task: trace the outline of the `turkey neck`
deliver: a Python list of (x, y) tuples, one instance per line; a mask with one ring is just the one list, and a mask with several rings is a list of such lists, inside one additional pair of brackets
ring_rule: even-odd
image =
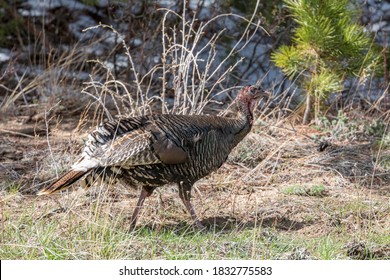
[(238, 117), (233, 120), (233, 133), (235, 136), (234, 143), (235, 141), (234, 146), (238, 144), (250, 131), (252, 127), (253, 123), (253, 111), (255, 104), (255, 100), (247, 100), (243, 98), (238, 97), (236, 100), (236, 104), (238, 111)]

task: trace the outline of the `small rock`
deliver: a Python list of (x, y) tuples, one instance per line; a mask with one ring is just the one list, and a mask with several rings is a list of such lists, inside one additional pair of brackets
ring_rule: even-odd
[(131, 47), (138, 47), (142, 45), (143, 41), (139, 38), (134, 38), (130, 40), (130, 43)]
[(347, 249), (347, 256), (353, 259), (360, 260), (362, 260), (370, 258), (371, 254), (369, 249), (367, 245), (363, 242), (357, 242), (353, 241), (348, 243), (344, 246), (344, 249)]
[(131, 14), (136, 15), (134, 16), (138, 16), (142, 15), (144, 9), (143, 4), (143, 2), (142, 1), (138, 1), (132, 5), (131, 8)]
[(281, 258), (281, 260), (309, 260), (314, 259), (311, 255), (309, 251), (305, 248), (295, 248), (293, 251), (284, 253)]
[(386, 2), (385, 1), (382, 5), (381, 10), (386, 13), (386, 12), (390, 11), (390, 3)]
[(374, 23), (371, 28), (372, 33), (373, 32), (377, 32), (383, 28), (385, 25), (386, 27), (386, 22), (381, 22), (377, 23)]

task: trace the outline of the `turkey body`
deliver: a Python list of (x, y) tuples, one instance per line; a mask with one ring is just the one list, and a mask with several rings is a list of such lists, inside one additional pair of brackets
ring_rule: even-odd
[[(145, 186), (156, 187), (171, 183), (192, 184), (196, 181), (208, 175), (220, 167), (226, 160), (230, 152), (237, 144), (251, 130), (248, 125), (234, 131), (233, 126), (226, 125), (228, 121), (234, 122), (236, 120), (210, 116), (159, 115), (151, 115), (105, 123), (92, 133), (89, 143), (84, 151), (86, 157), (98, 158), (100, 162), (97, 172), (104, 170), (107, 174), (114, 175), (133, 186)], [(142, 137), (142, 143), (147, 148), (141, 148), (139, 153), (132, 153), (135, 137)], [(111, 145), (118, 146), (117, 142), (121, 142), (120, 148), (116, 147), (107, 152), (107, 147)], [(131, 144), (123, 144), (130, 138)], [(103, 132), (109, 132), (105, 138)], [(112, 136), (114, 140), (109, 140)]]
[(191, 188), (196, 181), (208, 175), (219, 168), (226, 160), (231, 151), (245, 136), (250, 131), (253, 121), (253, 100), (257, 100), (258, 92), (257, 88), (247, 87), (242, 90), (237, 99), (240, 115), (236, 118), (229, 118), (214, 116), (161, 114), (163, 115), (150, 115), (127, 118), (102, 123), (91, 133), (80, 158), (71, 168), (71, 170), (50, 185), (39, 192), (40, 195), (52, 193), (67, 188), (79, 179), (84, 178), (82, 184), (87, 187), (92, 185), (97, 179), (112, 183), (119, 180), (126, 185), (136, 188), (143, 187), (131, 221), (132, 227), (135, 226), (140, 209), (146, 197), (150, 196), (155, 188), (171, 183), (176, 183), (179, 188), (179, 195), (198, 227), (203, 228), (190, 202)]

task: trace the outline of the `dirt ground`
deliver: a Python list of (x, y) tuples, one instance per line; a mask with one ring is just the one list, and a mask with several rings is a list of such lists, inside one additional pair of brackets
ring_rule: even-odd
[[(380, 165), (378, 159), (389, 157), (389, 148), (379, 150), (368, 138), (351, 140), (333, 140), (328, 146), (312, 139), (324, 133), (310, 126), (290, 126), (286, 120), (275, 122), (269, 120), (258, 124), (246, 138), (231, 154), (228, 161), (216, 172), (198, 182), (193, 190), (193, 203), (199, 217), (206, 225), (227, 229), (235, 227), (252, 227), (260, 225), (265, 228), (271, 228), (282, 234), (303, 238), (314, 238), (334, 234), (346, 234), (351, 236), (351, 255), (358, 251), (367, 234), (385, 235), (390, 232), (390, 171), (387, 166)], [(34, 194), (52, 179), (63, 172), (70, 166), (82, 147), (86, 133), (93, 123), (79, 123), (81, 113), (76, 108), (74, 113), (65, 115), (60, 110), (45, 117), (39, 107), (27, 107), (13, 114), (1, 114), (0, 131), (0, 179), (2, 203), (7, 211), (12, 213), (15, 220), (24, 207), (34, 204), (35, 216), (44, 217), (60, 215), (70, 206), (81, 213), (87, 211), (86, 205), (102, 192), (106, 195), (102, 202), (110, 206), (103, 209), (111, 215), (122, 214), (130, 216), (138, 197), (138, 192), (123, 185), (96, 187), (88, 191), (77, 187), (68, 192), (50, 197), (38, 197)], [(175, 186), (167, 186), (159, 190), (146, 201), (139, 223), (149, 225), (155, 229), (174, 226), (181, 223), (192, 223), (181, 202)], [(379, 257), (390, 258), (390, 239), (389, 244), (372, 249)], [(125, 219), (122, 224), (126, 225), (130, 222)], [(317, 186), (319, 191), (311, 191)]]

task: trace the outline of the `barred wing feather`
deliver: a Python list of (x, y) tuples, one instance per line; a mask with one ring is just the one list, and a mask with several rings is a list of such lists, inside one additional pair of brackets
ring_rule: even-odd
[(187, 152), (182, 147), (178, 147), (173, 141), (168, 138), (166, 134), (155, 125), (148, 125), (148, 126), (132, 131), (104, 144), (96, 149), (95, 153), (91, 156), (99, 161), (101, 167), (116, 166), (125, 168), (140, 165), (147, 165), (160, 163), (171, 164), (176, 164), (184, 162), (187, 158)]

